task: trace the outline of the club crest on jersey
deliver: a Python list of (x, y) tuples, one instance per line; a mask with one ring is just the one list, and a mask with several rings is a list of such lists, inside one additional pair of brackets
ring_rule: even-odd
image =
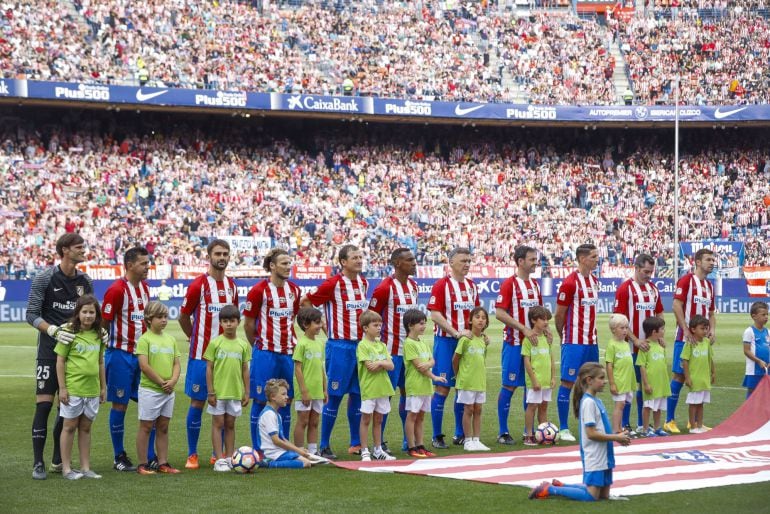
[(119, 398), (123, 398), (125, 395), (125, 390), (123, 389), (117, 389), (116, 392), (116, 396)]
[(516, 379), (516, 374), (514, 373), (509, 373), (508, 377), (509, 379), (509, 381), (515, 381)]
[(85, 294), (85, 290), (84, 286), (76, 286), (76, 293), (78, 296), (82, 296)]
[(261, 394), (262, 392), (262, 386), (258, 385), (257, 384), (256, 389), (257, 394)]
[(43, 390), (45, 386), (45, 381), (43, 380), (39, 380), (38, 383), (38, 388), (39, 390)]
[(225, 297), (226, 295), (226, 291), (222, 290), (219, 290), (218, 293), (220, 297)]
[(331, 388), (334, 390), (338, 390), (339, 388), (339, 382), (337, 381), (332, 381), (331, 384)]
[(440, 373), (440, 377), (447, 379), (445, 378), (447, 378), (447, 374), (445, 373)]
[(194, 393), (198, 393), (200, 390), (200, 385), (198, 384), (193, 384), (192, 386), (192, 390)]
[(287, 295), (288, 301), (293, 302), (294, 302), (295, 298), (294, 294), (291, 291), (287, 293)]
[(568, 370), (568, 374), (571, 376), (573, 376), (575, 375), (575, 371), (577, 371), (573, 368), (571, 368)]

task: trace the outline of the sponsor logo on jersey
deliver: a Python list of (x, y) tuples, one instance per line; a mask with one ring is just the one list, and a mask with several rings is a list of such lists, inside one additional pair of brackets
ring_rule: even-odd
[(241, 359), (243, 353), (239, 352), (231, 352), (221, 349), (219, 349), (216, 354), (216, 359)]
[(82, 342), (78, 342), (75, 346), (75, 350), (79, 353), (92, 352), (96, 352), (100, 350), (100, 345), (96, 344), (92, 345), (86, 344)]
[(321, 352), (317, 352), (309, 351), (309, 350), (305, 352), (304, 357), (307, 360), (317, 359), (321, 359), (321, 355), (322, 356)]
[(221, 311), (224, 305), (220, 304), (207, 304), (207, 312), (210, 313), (217, 313)]
[(154, 346), (150, 347), (150, 352), (154, 354), (174, 354), (174, 348)]
[(396, 307), (396, 313), (399, 314), (404, 314), (408, 311), (415, 307), (412, 305), (400, 305)]
[(635, 310), (639, 311), (646, 310), (655, 310), (656, 304), (655, 302), (639, 302), (635, 304)]
[(358, 301), (349, 301), (345, 302), (345, 308), (348, 310), (363, 310), (367, 309), (368, 305), (368, 300), (360, 300)]
[(454, 310), (458, 311), (463, 310), (471, 310), (476, 307), (474, 302), (467, 301), (465, 302), (454, 302), (453, 306)]
[(67, 311), (74, 311), (76, 307), (76, 302), (72, 301), (62, 302), (54, 301), (52, 304), (53, 308), (60, 310)]
[(130, 320), (132, 321), (139, 322), (144, 321), (144, 313), (140, 311), (141, 312), (134, 312), (130, 314)]
[(696, 296), (694, 297), (693, 298), (693, 302), (698, 305), (706, 306), (710, 306), (711, 302), (711, 299), (707, 297)]
[(276, 318), (291, 318), (293, 314), (293, 310), (288, 308), (281, 309), (279, 308), (271, 308), (268, 312), (268, 316)]
[(526, 300), (521, 300), (519, 303), (520, 306), (524, 308), (530, 308), (534, 307), (539, 306), (539, 301), (536, 299), (530, 299)]
[(596, 298), (584, 298), (580, 300), (580, 305), (584, 307), (589, 306), (587, 307), (594, 306), (598, 303), (598, 299)]

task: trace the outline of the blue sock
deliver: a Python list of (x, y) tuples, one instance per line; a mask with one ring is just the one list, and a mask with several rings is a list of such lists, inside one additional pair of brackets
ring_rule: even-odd
[(349, 393), (348, 398), (348, 405), (347, 414), (350, 432), (350, 446), (360, 446), (360, 436), (361, 414), (360, 410), (361, 404), (361, 398), (359, 394)]
[(630, 421), (631, 403), (629, 402), (625, 402), (625, 403), (622, 414), (622, 426), (624, 427), (630, 425)]
[(383, 414), (382, 420), (381, 431), (381, 435), (382, 441), (386, 441), (385, 434), (385, 430), (387, 422), (388, 416), (390, 415), (386, 414)]
[(526, 387), (523, 388), (522, 401), (522, 411), (525, 415), (526, 413), (527, 407), (527, 403), (526, 399), (527, 395), (527, 391)]
[(188, 410), (186, 422), (187, 428), (188, 452), (188, 456), (191, 455), (197, 454), (197, 447), (201, 428), (202, 412), (202, 408), (190, 406)]
[(550, 495), (560, 496), (579, 501), (595, 501), (595, 498), (590, 493), (585, 485), (565, 485), (563, 486), (549, 486), (548, 490)]
[(463, 419), (464, 409), (465, 405), (458, 402), (457, 399), (457, 390), (454, 403), (455, 427), (455, 436), (459, 438), (464, 436), (463, 423), (462, 425)]
[(335, 424), (339, 408), (342, 398), (341, 396), (329, 396), (328, 402), (323, 407), (321, 423), (321, 430), (320, 449), (330, 448), (330, 436)]
[(643, 426), (642, 414), (643, 416), (643, 394), (641, 390), (637, 390), (636, 395), (636, 404), (637, 408), (638, 420), (637, 426)]
[(433, 428), (433, 437), (434, 439), (440, 435), (443, 435), (442, 429), (444, 405), (446, 400), (446, 396), (443, 396), (438, 393), (434, 393), (431, 402), (431, 416)]
[(260, 449), (259, 440), (259, 429), (258, 424), (260, 415), (265, 405), (254, 400), (252, 404), (250, 416), (250, 430), (251, 434), (252, 446), (254, 449), (258, 450)]
[(276, 468), (291, 469), (300, 469), (304, 467), (304, 465), (301, 461), (297, 460), (292, 460), (276, 461), (274, 460), (269, 463), (269, 468), (276, 469)]
[(560, 426), (560, 430), (567, 429), (569, 428), (568, 424), (570, 404), (570, 395), (571, 389), (562, 385), (559, 387), (557, 399), (557, 407)]
[(667, 401), (667, 409), (666, 422), (669, 422), (675, 419), (675, 413), (679, 399), (680, 392), (684, 384), (673, 379), (670, 385), (672, 393), (669, 397)]
[(501, 388), (499, 393), (497, 406), (499, 429), (499, 436), (505, 433), (509, 433), (508, 423), (508, 419), (510, 411), (510, 405), (513, 394), (513, 392), (505, 388)]
[(406, 397), (402, 395), (399, 398), (399, 407), (398, 405), (399, 416), (401, 420), (402, 426), (402, 433), (404, 438), (403, 441), (406, 442), (405, 424), (407, 415), (406, 406)]
[(287, 404), (284, 408), (280, 408), (278, 412), (282, 420), (282, 424), (283, 434), (286, 439), (292, 439), (290, 429), (291, 431), (291, 404)]
[(114, 451), (116, 457), (125, 451), (123, 442), (124, 434), (124, 423), (126, 412), (113, 409), (111, 409), (109, 417), (110, 433)]
[[(154, 424), (149, 435), (148, 443), (147, 462), (151, 462), (157, 458), (155, 450), (156, 428)], [(142, 456), (137, 456), (138, 460)]]
[(746, 395), (746, 399), (748, 399), (751, 395), (753, 391), (753, 389), (747, 389)]

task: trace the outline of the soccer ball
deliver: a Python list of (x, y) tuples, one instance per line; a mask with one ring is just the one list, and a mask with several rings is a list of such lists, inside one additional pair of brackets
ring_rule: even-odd
[(558, 437), (558, 428), (553, 424), (549, 422), (544, 422), (539, 425), (535, 431), (535, 437), (536, 441), (540, 444), (547, 445), (553, 445), (557, 441)]
[(254, 471), (261, 459), (257, 451), (250, 447), (246, 446), (242, 446), (236, 450), (232, 456), (232, 469), (237, 472), (242, 473), (250, 473)]

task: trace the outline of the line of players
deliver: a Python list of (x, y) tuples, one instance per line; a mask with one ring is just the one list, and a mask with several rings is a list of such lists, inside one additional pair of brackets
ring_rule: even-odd
[[(336, 459), (329, 443), (343, 397), (348, 396), (347, 413), (350, 430), (349, 454), (360, 452), (360, 396), (356, 366), (356, 347), (362, 336), (358, 318), (368, 308), (383, 317), (382, 337), (395, 363), (390, 382), (400, 390), (399, 413), (403, 425), (405, 418), (403, 342), (406, 335), (402, 322), (403, 313), (419, 305), (415, 257), (409, 248), (397, 248), (390, 257), (394, 273), (382, 281), (369, 296), (369, 283), (362, 274), (363, 254), (355, 245), (344, 245), (338, 252), (340, 273), (324, 281), (314, 292), (301, 297), (300, 288), (289, 280), (293, 258), (283, 249), (272, 249), (262, 263), (270, 276), (253, 286), (246, 297), (244, 331), (253, 348), (251, 367), (251, 436), (256, 447), (259, 415), (266, 403), (263, 387), (270, 378), (282, 378), (293, 385), (294, 320), (301, 306), (322, 307), (328, 339), (325, 350), (329, 399), (322, 412), (320, 455)], [(106, 341), (107, 400), (112, 404), (109, 421), (117, 471), (135, 471), (123, 445), (124, 420), (129, 400), (136, 399), (140, 374), (135, 348), (146, 327), (142, 316), (149, 299), (147, 250), (137, 246), (124, 254), (125, 276), (115, 281), (106, 291), (101, 310)], [(79, 296), (93, 293), (92, 281), (75, 266), (85, 260), (84, 240), (78, 234), (66, 234), (56, 244), (61, 262), (35, 277), (26, 318), (40, 332), (38, 345), (36, 414), (33, 422), (34, 476), (44, 479), (43, 453), (47, 432), (47, 421), (58, 386), (53, 351), (57, 337), (63, 337), (58, 327), (69, 317)], [(240, 305), (235, 281), (225, 275), (231, 254), (228, 242), (214, 239), (208, 246), (209, 270), (192, 281), (183, 300), (179, 324), (191, 343), (184, 391), (191, 399), (186, 421), (188, 445), (187, 468), (199, 468), (198, 449), (202, 413), (207, 397), (204, 354), (208, 342), (221, 333), (217, 313), (227, 304)], [(568, 425), (570, 392), (582, 363), (599, 360), (596, 321), (600, 284), (592, 274), (598, 263), (598, 249), (589, 243), (576, 249), (577, 269), (563, 280), (556, 297), (555, 328), (561, 342), (561, 383), (557, 397), (561, 440), (574, 441)], [(434, 325), (434, 375), (445, 378), (447, 383), (436, 382), (431, 407), (433, 448), (449, 448), (442, 429), (445, 404), (455, 380), (451, 360), (460, 337), (470, 335), (469, 313), (481, 303), (475, 283), (468, 277), (473, 256), (467, 248), (456, 248), (448, 254), (449, 273), (434, 284), (427, 307)], [(502, 360), (502, 386), (498, 396), (499, 444), (516, 444), (507, 427), (512, 397), (525, 380), (520, 348), (525, 337), (535, 341), (527, 316), (530, 308), (544, 305), (535, 273), (539, 261), (537, 249), (521, 245), (514, 254), (517, 273), (503, 282), (495, 305), (497, 317), (505, 326)], [(678, 326), (673, 365), (674, 376), (665, 429), (678, 433), (674, 415), (684, 377), (679, 358), (691, 316), (701, 315), (710, 319), (709, 339), (714, 340), (716, 318), (713, 286), (706, 278), (714, 266), (714, 253), (704, 248), (695, 254), (695, 268), (678, 281), (673, 308)], [(659, 292), (651, 280), (655, 259), (643, 254), (636, 257), (634, 276), (621, 284), (616, 293), (615, 312), (624, 314), (630, 321), (629, 338), (635, 354), (648, 349), (641, 326), (645, 318), (663, 313)], [(455, 422), (453, 444), (463, 445), (462, 405), (454, 401)], [(60, 420), (56, 423), (52, 470), (60, 461), (58, 445)], [(286, 433), (290, 433), (290, 403), (280, 411)], [(153, 438), (151, 434), (148, 463), (154, 460)], [(638, 390), (637, 404), (641, 426), (642, 396)], [(546, 333), (550, 345), (554, 335)]]

